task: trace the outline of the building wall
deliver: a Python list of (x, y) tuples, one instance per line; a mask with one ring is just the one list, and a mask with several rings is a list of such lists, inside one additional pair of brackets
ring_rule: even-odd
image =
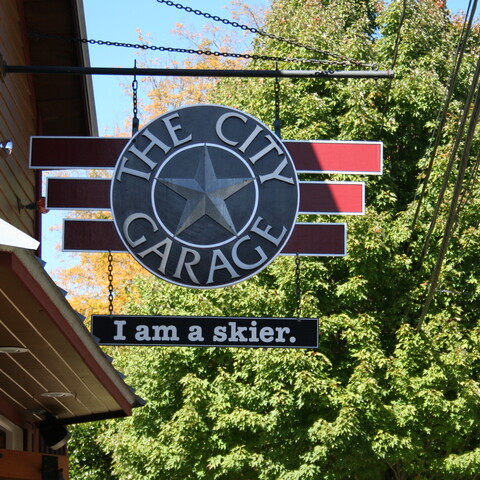
[[(0, 217), (31, 236), (35, 236), (35, 212), (18, 206), (28, 204), (38, 200), (35, 196), (35, 171), (28, 169), (29, 155), (29, 137), (36, 134), (36, 122), (35, 104), (29, 76), (22, 74), (10, 74), (0, 79), (0, 141), (8, 139), (13, 141), (13, 154), (7, 158), (0, 155)], [(17, 0), (0, 1), (0, 54), (5, 62), (11, 65), (22, 65), (27, 63), (26, 52), (28, 51), (25, 42), (24, 15), (21, 1)]]

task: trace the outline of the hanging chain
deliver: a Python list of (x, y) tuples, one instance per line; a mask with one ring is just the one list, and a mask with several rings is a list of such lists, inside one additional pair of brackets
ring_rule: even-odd
[(113, 284), (113, 257), (111, 252), (109, 250), (108, 255), (108, 283), (109, 281), (108, 288), (108, 299), (109, 307), (108, 305), (109, 315), (113, 315), (113, 289), (114, 291)]
[(157, 0), (157, 2), (168, 6), (172, 6), (178, 9), (183, 10), (189, 13), (193, 13), (198, 16), (202, 16), (207, 19), (247, 31), (265, 37), (305, 49), (306, 50), (339, 59), (344, 62), (348, 62), (348, 64), (360, 66), (367, 66), (367, 64), (357, 60), (348, 58), (343, 55), (319, 49), (310, 45), (304, 44), (294, 40), (268, 33), (262, 30), (256, 28), (241, 24), (237, 22), (222, 18), (218, 16), (207, 13), (197, 9), (174, 2), (170, 0)]
[(378, 68), (373, 64), (369, 64), (356, 61), (344, 60), (330, 60), (314, 59), (291, 57), (282, 57), (252, 54), (243, 54), (237, 53), (212, 51), (208, 50), (167, 47), (143, 44), (137, 44), (122, 42), (100, 40), (71, 37), (63, 35), (29, 33), (29, 37), (36, 39), (52, 39), (82, 43), (91, 45), (108, 46), (165, 52), (191, 54), (230, 58), (239, 58), (252, 60), (303, 63), (317, 65), (326, 65), (349, 66), (353, 65), (371, 68)]
[[(139, 124), (139, 120), (137, 116), (138, 110), (138, 98), (137, 94), (138, 90), (138, 82), (135, 74), (132, 83), (132, 94), (133, 108), (132, 131), (132, 137), (138, 132)], [(136, 59), (134, 63), (134, 68), (136, 69), (137, 68), (136, 61)]]
[(301, 268), (300, 257), (298, 253), (296, 253), (295, 264), (295, 276), (296, 298), (296, 314), (297, 318), (300, 318), (301, 312), (301, 299), (302, 295), (301, 286)]
[(281, 139), (281, 127), (282, 125), (280, 117), (280, 80), (277, 76), (274, 81), (274, 93), (275, 111), (274, 130), (276, 135)]

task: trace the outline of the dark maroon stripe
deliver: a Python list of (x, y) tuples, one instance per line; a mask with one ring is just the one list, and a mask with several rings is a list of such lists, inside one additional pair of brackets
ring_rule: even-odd
[(123, 252), (127, 251), (116, 231), (113, 221), (83, 220), (65, 220), (64, 224), (63, 241), (63, 249), (67, 251), (110, 251)]
[[(326, 255), (342, 255), (346, 254), (345, 237), (345, 224), (297, 224), (290, 238), (281, 254)], [(124, 252), (126, 249), (119, 237), (112, 221), (80, 220), (66, 220), (64, 226), (64, 237), (63, 248), (67, 251), (115, 251)]]
[(109, 168), (114, 168), (118, 157), (129, 140), (129, 138), (106, 137), (31, 137), (31, 145), (30, 166), (33, 168), (51, 169), (88, 168), (98, 169)]
[(47, 178), (47, 201), (46, 206), (50, 209), (89, 209), (106, 210), (110, 209), (110, 179), (82, 179), (60, 178)]
[(294, 254), (331, 256), (346, 255), (346, 225), (340, 224), (296, 224), (295, 228), (289, 240), (282, 251), (282, 255)]
[(331, 183), (324, 183), (302, 182), (300, 185), (300, 202), (299, 211), (303, 213), (332, 214), (342, 213), (361, 214), (364, 210), (364, 195), (363, 193), (364, 185), (357, 183), (343, 183), (339, 184)]
[[(80, 209), (110, 209), (110, 179), (94, 179), (49, 178), (47, 192), (47, 208)], [(300, 186), (300, 212), (324, 214), (337, 213), (363, 213), (363, 184), (345, 184), (302, 182)]]
[[(130, 138), (106, 137), (32, 137), (30, 165), (33, 168), (51, 169), (72, 168), (113, 168), (121, 152)], [(285, 146), (291, 155), (298, 171), (327, 172), (381, 173), (382, 167), (382, 150), (381, 143), (348, 142), (344, 143), (328, 142), (308, 142), (284, 141)]]

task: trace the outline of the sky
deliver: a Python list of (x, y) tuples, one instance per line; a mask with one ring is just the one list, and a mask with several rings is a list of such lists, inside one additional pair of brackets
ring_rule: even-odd
[[(85, 12), (88, 39), (137, 44), (138, 40), (138, 31), (150, 36), (152, 45), (168, 47), (193, 48), (192, 44), (172, 33), (177, 23), (182, 23), (193, 31), (199, 31), (208, 22), (204, 17), (159, 3), (155, 0), (83, 0)], [(92, 77), (99, 136), (113, 136), (117, 126), (124, 127), (126, 121), (130, 121), (132, 116), (132, 98), (125, 90), (125, 84), (129, 90), (133, 77), (96, 75)], [(43, 216), (43, 226), (42, 259), (47, 262), (46, 269), (51, 273), (58, 267), (63, 267), (73, 261), (71, 255), (59, 251), (58, 246), (61, 242), (61, 231), (51, 231), (52, 226), (60, 224), (65, 214), (63, 211), (52, 211)], [(139, 58), (137, 49), (108, 46), (89, 45), (90, 65), (97, 67), (133, 67), (135, 59)], [(228, 10), (230, 0), (176, 0), (174, 2), (224, 18), (232, 19)], [(467, 9), (468, 0), (448, 0), (447, 5), (453, 13)], [(156, 51), (153, 55), (162, 63), (170, 58), (166, 55)], [(250, 4), (263, 5), (269, 4), (269, 0), (251, 0)], [(177, 59), (182, 59), (186, 55), (180, 55)]]
[[(173, 35), (172, 31), (178, 22), (199, 31), (207, 21), (204, 17), (159, 3), (155, 0), (84, 0), (88, 39), (117, 41), (127, 43), (138, 43), (138, 29), (151, 36), (153, 46), (192, 48), (191, 44)], [(132, 115), (132, 100), (125, 91), (124, 85), (130, 86), (133, 78), (129, 77), (95, 75), (93, 79), (97, 117), (100, 136), (112, 136), (117, 125), (123, 127), (125, 122)], [(136, 49), (89, 45), (90, 61), (92, 66), (103, 67), (133, 67), (138, 53)], [(231, 18), (228, 10), (229, 0), (175, 0), (175, 2), (224, 18)], [(448, 0), (447, 4), (453, 12), (467, 9), (468, 0)], [(268, 5), (268, 0), (252, 0), (251, 4)], [(166, 54), (154, 53), (161, 59), (167, 59)]]
[[(199, 31), (209, 21), (201, 16), (159, 3), (155, 0), (84, 0), (85, 13), (88, 38), (98, 40), (106, 40), (138, 44), (138, 30), (151, 37), (151, 42), (154, 46), (191, 48), (195, 45), (171, 33), (178, 22), (194, 30)], [(125, 120), (132, 116), (132, 101), (121, 84), (131, 86), (132, 77), (111, 76), (96, 75), (93, 79), (99, 131), (100, 136), (112, 136), (116, 125), (123, 127)], [(106, 67), (133, 67), (135, 59), (139, 58), (137, 49), (89, 45), (90, 60), (91, 66)], [(186, 0), (181, 2), (177, 0), (174, 2), (224, 18), (232, 19), (228, 10), (229, 0)], [(159, 59), (161, 64), (172, 55), (154, 51), (151, 55)], [(256, 0), (252, 4), (266, 5), (267, 0)], [(184, 59), (186, 55), (179, 54), (177, 59)]]

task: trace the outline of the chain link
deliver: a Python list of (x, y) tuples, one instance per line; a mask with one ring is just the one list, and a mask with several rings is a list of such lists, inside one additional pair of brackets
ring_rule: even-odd
[[(348, 60), (341, 61), (335, 60), (312, 59), (296, 57), (282, 57), (253, 54), (245, 54), (197, 49), (191, 49), (167, 47), (143, 44), (137, 44), (121, 42), (100, 40), (72, 37), (60, 35), (31, 33), (28, 35), (35, 39), (51, 39), (81, 43), (92, 45), (107, 46), (164, 52), (171, 53), (179, 53), (195, 55), (202, 55), (220, 57), (263, 61), (267, 61), (291, 63), (299, 63), (317, 65), (348, 66), (352, 66), (352, 61)], [(372, 68), (378, 68), (373, 64), (368, 64), (355, 61), (354, 65)]]
[(110, 251), (109, 250), (108, 257), (108, 283), (109, 281), (108, 288), (108, 299), (109, 307), (108, 305), (109, 315), (113, 315), (113, 297), (114, 299), (113, 292), (114, 289), (113, 284), (113, 257)]
[(353, 59), (347, 57), (343, 55), (327, 51), (290, 39), (266, 32), (256, 28), (241, 24), (235, 21), (228, 20), (215, 15), (174, 2), (170, 0), (157, 0), (157, 2), (168, 6), (172, 6), (178, 9), (183, 10), (189, 13), (193, 13), (198, 16), (202, 16), (207, 19), (247, 31), (268, 38), (292, 45), (316, 53), (338, 59), (351, 65), (372, 67), (372, 65)]
[(295, 276), (296, 298), (296, 312), (297, 318), (300, 318), (301, 312), (301, 299), (302, 295), (301, 286), (301, 268), (300, 257), (298, 253), (297, 252), (295, 259)]
[[(139, 126), (139, 120), (137, 116), (138, 110), (138, 82), (135, 74), (132, 84), (132, 97), (133, 107), (132, 130), (132, 137), (138, 132)], [(134, 63), (134, 68), (137, 69), (136, 59)]]

